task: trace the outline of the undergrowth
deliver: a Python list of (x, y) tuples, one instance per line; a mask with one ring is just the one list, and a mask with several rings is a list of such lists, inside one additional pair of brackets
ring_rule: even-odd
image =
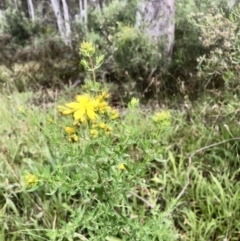
[(61, 95), (57, 96), (52, 105), (35, 106), (32, 100), (37, 97), (30, 93), (5, 93), (0, 96), (1, 106), (0, 116), (2, 121), (0, 132), (2, 137), (0, 141), (1, 176), (0, 201), (1, 205), (0, 226), (0, 234), (1, 240), (123, 240), (201, 240), (234, 240), (238, 241), (240, 236), (239, 219), (240, 178), (239, 155), (240, 148), (239, 141), (239, 97), (233, 95), (229, 92), (207, 95), (197, 102), (190, 102), (182, 110), (164, 109), (153, 112), (142, 109), (138, 99), (132, 98), (125, 110), (119, 112), (108, 104), (109, 92), (96, 81), (94, 71), (101, 66), (104, 56), (95, 56), (95, 48), (89, 43), (83, 43), (80, 50), (85, 56), (81, 63), (89, 72), (88, 81), (77, 96), (76, 101), (69, 102)]

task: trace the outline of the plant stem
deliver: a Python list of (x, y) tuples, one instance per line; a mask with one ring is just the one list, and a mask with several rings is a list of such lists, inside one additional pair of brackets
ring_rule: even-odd
[(93, 78), (94, 84), (96, 81), (96, 76), (94, 67), (93, 62), (91, 57), (89, 57), (89, 59), (91, 66)]

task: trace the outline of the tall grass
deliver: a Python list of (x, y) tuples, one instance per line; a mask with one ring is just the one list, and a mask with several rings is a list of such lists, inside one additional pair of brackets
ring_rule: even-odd
[[(95, 185), (85, 187), (85, 195), (81, 185), (80, 189), (69, 190), (64, 185), (53, 188), (50, 184), (41, 185), (36, 189), (28, 191), (24, 186), (23, 174), (31, 172), (40, 177), (45, 177), (51, 174), (53, 183), (58, 178), (59, 186), (67, 173), (72, 179), (71, 184), (89, 175), (85, 173), (77, 172), (67, 166), (73, 162), (51, 148), (51, 144), (44, 136), (43, 129), (48, 128), (50, 117), (63, 121), (56, 113), (53, 106), (47, 110), (31, 104), (34, 97), (33, 93), (14, 93), (10, 95), (1, 95), (1, 110), (0, 115), (2, 122), (0, 132), (2, 136), (1, 141), (1, 191), (0, 195), (1, 209), (1, 225), (0, 232), (1, 240), (144, 240), (178, 240), (168, 235), (170, 230), (177, 229), (182, 240), (239, 240), (239, 200), (240, 196), (239, 181), (239, 142), (238, 99), (228, 97), (228, 104), (206, 100), (193, 104), (192, 108), (186, 112), (172, 112), (172, 125), (166, 130), (160, 130), (158, 125), (154, 125), (150, 115), (139, 109), (133, 111), (129, 110), (119, 121), (115, 128), (113, 141), (117, 147), (114, 151), (114, 156), (118, 155), (118, 162), (124, 162), (126, 169), (121, 173), (116, 169), (105, 181), (105, 185), (109, 185), (118, 176), (116, 189), (105, 189), (111, 192), (118, 190), (119, 194), (110, 199), (115, 210), (112, 214), (111, 206), (106, 205), (103, 197), (102, 202)], [(29, 110), (36, 119), (28, 118), (23, 120), (18, 110), (18, 106)], [(84, 159), (84, 146), (79, 153), (80, 157)], [(109, 159), (114, 158), (109, 147), (108, 151)], [(58, 176), (54, 176), (53, 165), (55, 165)], [(58, 132), (57, 139), (61, 136), (63, 132)], [(134, 182), (130, 181), (129, 176), (134, 177)], [(170, 223), (173, 218), (174, 226)], [(166, 236), (159, 236), (164, 232)], [(95, 176), (94, 172), (88, 174)], [(59, 171), (63, 171), (63, 177)], [(124, 184), (126, 179), (129, 183)], [(61, 169), (63, 165), (65, 170)]]

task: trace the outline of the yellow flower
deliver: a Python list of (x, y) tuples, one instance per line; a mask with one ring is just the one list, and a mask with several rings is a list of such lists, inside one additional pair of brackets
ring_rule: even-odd
[(106, 126), (105, 129), (105, 134), (107, 135), (111, 134), (112, 130), (112, 127), (108, 126)]
[(97, 112), (98, 110), (101, 114), (105, 114), (107, 111), (109, 107), (107, 102), (103, 101), (96, 100), (96, 106)]
[(105, 92), (102, 92), (101, 96), (105, 99), (106, 99), (110, 98), (110, 94), (108, 92), (104, 91)]
[(92, 129), (90, 130), (90, 134), (93, 138), (97, 138), (98, 136), (98, 131), (96, 129)]
[(79, 120), (74, 120), (73, 123), (74, 126), (80, 126), (81, 122), (80, 124)]
[(114, 110), (111, 110), (110, 114), (111, 113), (110, 119), (113, 120), (117, 119), (119, 116), (119, 114), (117, 110), (116, 109), (112, 109)]
[(20, 113), (24, 113), (24, 110), (22, 106), (21, 105), (18, 109), (18, 110)]
[(91, 42), (87, 42), (83, 41), (80, 46), (80, 51), (84, 56), (91, 57), (95, 52), (95, 48)]
[(153, 115), (152, 119), (154, 123), (156, 123), (160, 124), (164, 127), (169, 127), (171, 124), (171, 115), (169, 111), (161, 111), (163, 112), (158, 112)]
[(65, 127), (65, 130), (68, 134), (68, 141), (71, 142), (77, 142), (79, 139), (74, 128), (72, 127)]
[(121, 171), (125, 170), (125, 167), (123, 163), (122, 162), (119, 166), (119, 168)]
[(26, 174), (24, 177), (25, 186), (28, 188), (29, 186), (29, 188), (37, 185), (38, 183), (38, 179), (35, 175), (31, 174)]
[(70, 142), (77, 142), (79, 139), (77, 135), (75, 134), (71, 134), (73, 135), (69, 135), (68, 140)]
[(74, 134), (75, 134), (75, 129), (71, 127), (65, 127), (65, 130), (69, 135)]
[(54, 120), (51, 118), (49, 118), (48, 121), (50, 123), (54, 123)]
[(58, 111), (62, 113), (61, 114), (65, 115), (72, 114), (74, 111), (71, 109), (67, 108), (63, 106), (57, 106)]
[(106, 125), (105, 123), (100, 123), (99, 126), (101, 129), (105, 129)]
[(171, 118), (171, 115), (169, 111), (161, 111), (163, 112), (158, 112), (154, 114), (152, 118), (154, 122), (160, 122), (168, 120), (168, 122)]
[(92, 124), (91, 128), (94, 129), (95, 129), (99, 126), (96, 124)]
[(110, 94), (109, 93), (104, 91), (105, 92), (100, 93), (102, 94), (98, 96), (97, 99), (97, 100), (101, 101), (100, 102), (105, 100), (109, 98), (110, 96)]
[(83, 123), (85, 123), (87, 120), (88, 119), (92, 121), (98, 119), (97, 111), (98, 105), (98, 103), (92, 98), (88, 95), (77, 95), (76, 100), (78, 101), (65, 104), (66, 107), (62, 106), (58, 106), (58, 110), (64, 115), (73, 114), (74, 118), (75, 121), (79, 121)]

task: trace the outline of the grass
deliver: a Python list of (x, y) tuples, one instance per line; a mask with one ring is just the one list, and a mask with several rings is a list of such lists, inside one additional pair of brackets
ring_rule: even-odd
[[(55, 102), (51, 105), (34, 105), (37, 96), (32, 93), (15, 93), (0, 95), (1, 106), (0, 112), (1, 124), (0, 131), (1, 135), (0, 172), (1, 179), (0, 198), (1, 209), (0, 216), (0, 240), (108, 240), (174, 240), (207, 241), (228, 240), (239, 241), (240, 234), (239, 221), (240, 205), (239, 207), (240, 191), (239, 180), (240, 176), (239, 143), (239, 114), (238, 105), (239, 101), (236, 97), (226, 96), (227, 103), (206, 96), (203, 100), (192, 104), (190, 109), (180, 112), (172, 111), (172, 125), (163, 132), (160, 125), (153, 125), (150, 113), (146, 114), (139, 108), (128, 109), (126, 114), (115, 123), (112, 137), (102, 137), (96, 140), (86, 139), (77, 144), (69, 144), (64, 137), (64, 131), (55, 126), (51, 126), (48, 121), (50, 117), (65, 126), (69, 120), (57, 115)], [(24, 185), (24, 173), (32, 173), (39, 177), (39, 185), (29, 190)], [(28, 118), (23, 118), (17, 110), (19, 106), (28, 111)], [(72, 94), (67, 91), (67, 96), (60, 93), (56, 102), (62, 102)], [(117, 168), (120, 163), (124, 163), (126, 169), (122, 171)]]

